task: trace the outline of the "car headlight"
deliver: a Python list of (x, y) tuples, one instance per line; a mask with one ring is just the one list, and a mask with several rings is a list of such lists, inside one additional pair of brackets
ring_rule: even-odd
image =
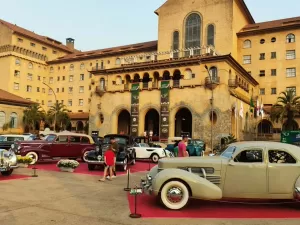
[(152, 179), (151, 175), (147, 174), (147, 176), (146, 176), (148, 181), (151, 181)]

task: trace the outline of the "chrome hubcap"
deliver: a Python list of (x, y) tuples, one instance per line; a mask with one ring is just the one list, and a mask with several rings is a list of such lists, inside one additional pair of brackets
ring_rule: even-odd
[(34, 155), (31, 154), (27, 156), (32, 159), (32, 163), (35, 163), (36, 161), (36, 157)]
[(158, 157), (156, 155), (152, 157), (153, 161), (156, 162), (158, 161)]
[(170, 188), (167, 192), (167, 198), (169, 202), (173, 203), (177, 203), (181, 202), (183, 198), (183, 194), (182, 190), (178, 187), (174, 187)]

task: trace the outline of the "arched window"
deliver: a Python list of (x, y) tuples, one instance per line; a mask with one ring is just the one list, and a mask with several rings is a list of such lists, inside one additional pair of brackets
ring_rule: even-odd
[(251, 48), (251, 41), (249, 40), (245, 40), (243, 44), (243, 48)]
[(120, 65), (121, 63), (121, 62), (120, 58), (117, 58), (115, 63), (116, 65)]
[(10, 117), (11, 127), (12, 128), (17, 128), (18, 124), (16, 123), (18, 122), (17, 119), (17, 113), (11, 113)]
[(289, 43), (294, 43), (295, 41), (295, 35), (293, 34), (288, 34), (286, 38), (286, 42)]
[(81, 63), (80, 68), (80, 69), (84, 69), (85, 67), (84, 63)]
[(121, 76), (118, 76), (116, 79), (116, 83), (117, 85), (121, 85), (122, 84), (122, 80)]
[(73, 71), (74, 69), (74, 65), (72, 63), (70, 66), (70, 71)]
[(53, 73), (54, 72), (54, 68), (52, 67), (50, 67), (50, 73)]
[(188, 69), (186, 69), (184, 74), (184, 78), (185, 80), (189, 80), (192, 79), (192, 70)]
[[(186, 49), (190, 48), (194, 48), (202, 46), (201, 45), (201, 18), (199, 14), (193, 13), (187, 17), (185, 25), (185, 47)], [(200, 54), (200, 49), (194, 51), (194, 55)], [(191, 52), (187, 51), (185, 52), (185, 56), (189, 56)]]
[(105, 80), (106, 79), (102, 78), (100, 80), (100, 89), (103, 90), (105, 89)]
[(216, 67), (211, 67), (209, 71), (211, 76), (212, 76), (212, 79), (217, 79), (218, 75), (218, 71)]
[(16, 58), (15, 63), (16, 65), (20, 65), (21, 63), (19, 58)]
[(33, 68), (33, 64), (31, 62), (28, 64), (28, 68), (31, 69)]
[(0, 114), (0, 128), (2, 128), (6, 121), (6, 116), (5, 112), (1, 111)]
[[(173, 34), (173, 51), (179, 50), (179, 33), (178, 31), (174, 31)], [(174, 52), (173, 54), (173, 58), (178, 58), (179, 56), (179, 52)]]
[(213, 24), (209, 24), (211, 25), (208, 25), (207, 30), (207, 45), (215, 46), (215, 26)]

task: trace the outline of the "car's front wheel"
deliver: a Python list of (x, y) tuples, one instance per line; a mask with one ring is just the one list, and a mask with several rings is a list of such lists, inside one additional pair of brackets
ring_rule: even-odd
[(4, 176), (10, 176), (12, 174), (13, 170), (14, 169), (11, 169), (7, 171), (3, 171), (0, 173)]
[(160, 193), (160, 200), (163, 205), (167, 208), (173, 210), (178, 210), (183, 208), (188, 204), (189, 198), (189, 191), (187, 187), (183, 182), (179, 181), (170, 181), (165, 184), (164, 185)]
[(89, 151), (85, 151), (82, 157), (82, 161), (87, 162), (87, 158)]
[(35, 152), (30, 152), (25, 155), (33, 160), (32, 161), (30, 164), (31, 165), (35, 164), (38, 160), (39, 158), (38, 154)]
[(151, 157), (152, 162), (154, 163), (158, 163), (159, 159), (160, 158), (158, 154), (152, 154)]

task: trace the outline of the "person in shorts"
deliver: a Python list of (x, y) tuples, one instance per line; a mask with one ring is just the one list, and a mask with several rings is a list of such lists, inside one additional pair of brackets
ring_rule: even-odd
[(111, 181), (112, 180), (113, 170), (113, 166), (114, 168), (116, 158), (115, 155), (114, 151), (112, 150), (112, 146), (110, 145), (108, 149), (104, 154), (104, 158), (105, 166), (103, 178), (98, 181), (100, 181), (104, 182), (106, 178), (108, 170), (109, 170), (109, 177), (107, 179)]

